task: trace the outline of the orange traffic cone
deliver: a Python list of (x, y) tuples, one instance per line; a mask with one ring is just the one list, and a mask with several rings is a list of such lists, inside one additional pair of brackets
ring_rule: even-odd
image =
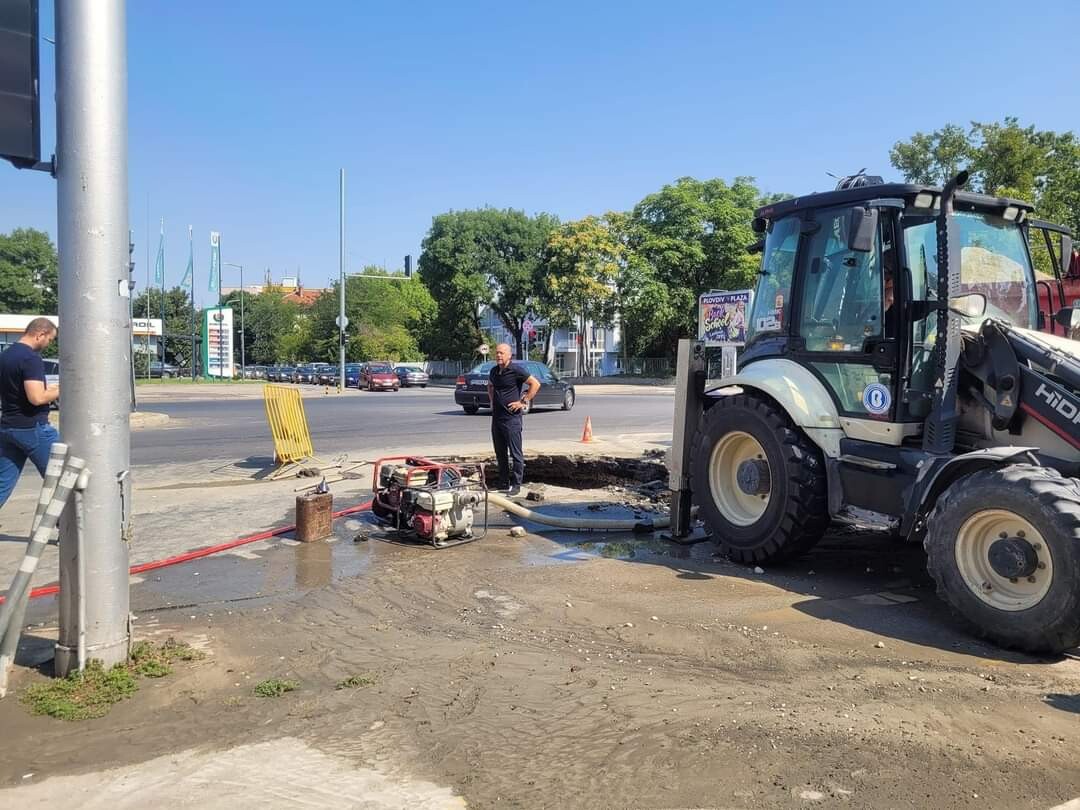
[(587, 416), (584, 427), (583, 434), (581, 440), (582, 443), (591, 443), (593, 440), (593, 434), (591, 422), (591, 416)]

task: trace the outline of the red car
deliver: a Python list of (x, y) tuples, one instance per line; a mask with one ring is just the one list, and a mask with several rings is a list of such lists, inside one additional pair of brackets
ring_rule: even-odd
[(399, 391), (400, 381), (391, 363), (387, 362), (368, 362), (361, 367), (357, 388), (366, 388), (370, 391), (385, 390)]

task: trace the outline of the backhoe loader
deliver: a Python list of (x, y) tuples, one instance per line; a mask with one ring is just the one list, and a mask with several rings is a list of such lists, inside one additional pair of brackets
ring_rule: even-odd
[(747, 338), (732, 375), (709, 380), (709, 356), (700, 343), (680, 344), (675, 428), (671, 460), (674, 533), (687, 529), (692, 502), (729, 557), (750, 564), (780, 562), (809, 550), (834, 522), (885, 531), (925, 546), (928, 569), (942, 598), (978, 634), (1004, 647), (1053, 654), (1080, 645), (1080, 342), (1063, 337), (1080, 329), (1080, 309), (1060, 306), (1053, 315), (1059, 334), (1040, 333), (1039, 301), (1027, 236), (1033, 207), (1022, 201), (963, 192), (968, 175), (963, 171), (942, 188), (849, 177), (837, 190), (778, 202), (757, 210), (753, 228), (764, 239)]

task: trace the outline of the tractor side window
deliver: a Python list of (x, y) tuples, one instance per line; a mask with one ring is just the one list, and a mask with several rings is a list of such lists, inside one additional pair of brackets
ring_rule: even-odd
[(848, 231), (851, 219), (851, 207), (824, 209), (815, 215), (820, 227), (812, 236), (808, 250), (800, 322), (800, 335), (804, 338), (806, 350), (812, 352), (844, 352), (863, 353), (865, 340), (882, 336), (883, 306), (882, 248), (880, 233), (876, 235), (873, 248), (870, 252), (852, 251), (848, 246)]
[(766, 238), (760, 273), (754, 297), (749, 333), (751, 339), (758, 334), (783, 331), (785, 326), (785, 312), (790, 310), (789, 301), (802, 220), (795, 215), (774, 222)]

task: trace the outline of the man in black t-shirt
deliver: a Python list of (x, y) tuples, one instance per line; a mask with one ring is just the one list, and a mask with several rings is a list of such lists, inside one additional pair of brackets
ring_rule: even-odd
[[(496, 365), (490, 370), (488, 389), (492, 412), (492, 435), (499, 473), (499, 488), (506, 491), (509, 496), (519, 495), (523, 478), (524, 462), (522, 439), (523, 413), (540, 388), (540, 383), (521, 367), (511, 364), (511, 347), (507, 344), (499, 344), (496, 348)], [(528, 390), (523, 393), (523, 388), (527, 384)]]
[(30, 459), (44, 477), (51, 447), (60, 436), (48, 421), (49, 405), (59, 398), (59, 386), (48, 388), (41, 353), (57, 336), (57, 328), (49, 318), (35, 318), (27, 326), (22, 337), (0, 354), (0, 506), (6, 503), (17, 483), (26, 460)]

